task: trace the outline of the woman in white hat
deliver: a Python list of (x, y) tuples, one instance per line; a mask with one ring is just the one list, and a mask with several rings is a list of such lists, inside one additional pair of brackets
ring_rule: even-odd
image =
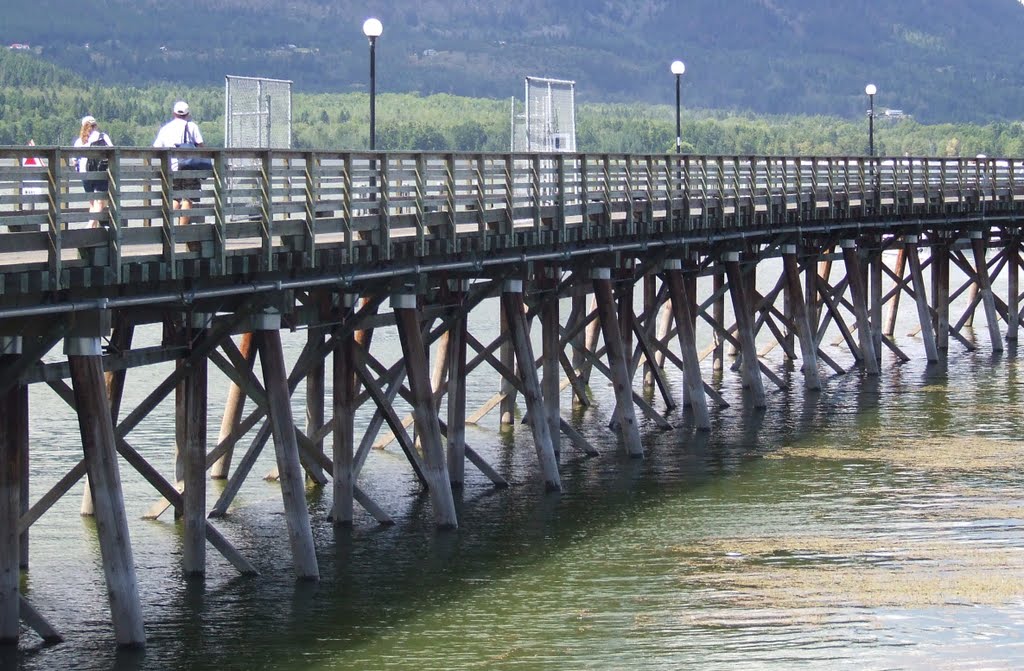
[[(82, 183), (86, 193), (93, 194), (97, 197), (90, 200), (90, 213), (102, 212), (106, 208), (107, 202), (106, 194), (109, 188), (109, 184), (106, 174), (108, 167), (108, 161), (100, 156), (90, 157), (81, 156), (75, 159), (76, 170), (81, 173), (104, 173), (101, 177), (83, 178)], [(74, 143), (74, 147), (92, 147), (113, 146), (112, 140), (108, 134), (99, 130), (96, 118), (87, 114), (81, 121), (80, 132)], [(95, 228), (99, 226), (99, 221), (91, 218), (90, 225)]]

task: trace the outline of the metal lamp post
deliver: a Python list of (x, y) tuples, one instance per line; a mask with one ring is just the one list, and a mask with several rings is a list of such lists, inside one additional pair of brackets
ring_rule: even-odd
[[(369, 42), (370, 68), (370, 97), (369, 120), (369, 147), (371, 151), (375, 151), (376, 139), (375, 101), (376, 87), (375, 56), (375, 47), (377, 38), (382, 34), (382, 23), (376, 18), (369, 18), (364, 21), (362, 29)], [(370, 191), (369, 197), (372, 202), (377, 199), (376, 188), (377, 184), (376, 175), (376, 159), (370, 159), (370, 177), (369, 181)]]
[(874, 106), (873, 101), (874, 97), (877, 92), (877, 87), (873, 84), (868, 84), (865, 88), (865, 92), (869, 99), (869, 108), (868, 112), (869, 124), (869, 156), (873, 157), (875, 155), (874, 148), (873, 130), (874, 110)]
[(381, 22), (376, 18), (368, 18), (364, 23), (362, 29), (369, 41), (370, 57), (370, 115), (369, 119), (370, 129), (370, 149), (375, 151), (375, 91), (376, 87), (375, 58), (375, 46), (377, 38), (381, 35), (383, 30)]
[(685, 71), (685, 65), (680, 59), (672, 62), (670, 67), (671, 71), (675, 76), (676, 91), (676, 154), (681, 153), (681, 77)]

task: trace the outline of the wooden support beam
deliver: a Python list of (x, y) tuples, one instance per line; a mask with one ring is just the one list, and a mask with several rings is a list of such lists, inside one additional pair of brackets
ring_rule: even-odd
[[(305, 434), (312, 437), (323, 425), (325, 420), (326, 370), (325, 359), (320, 359), (311, 369), (306, 378)], [(309, 478), (313, 484), (320, 485), (326, 484), (326, 478), (322, 470), (315, 461), (309, 460), (303, 464)], [(317, 325), (310, 325), (307, 331), (307, 339), (311, 348), (316, 348), (322, 346), (325, 340), (325, 334), (324, 327)], [(323, 441), (316, 441), (313, 446), (315, 451), (324, 452)]]
[(798, 263), (795, 246), (785, 245), (783, 249), (783, 271), (785, 278), (785, 290), (801, 351), (802, 367), (805, 388), (809, 390), (820, 390), (821, 384), (818, 369), (817, 347), (804, 298), (804, 292), (800, 281)]
[(1020, 254), (1020, 242), (1017, 235), (1012, 235), (1007, 242), (1007, 255), (1008, 259), (1007, 278), (1007, 312), (1006, 319), (1007, 327), (1006, 340), (1013, 343), (1017, 343), (1021, 316), (1019, 271), (1021, 263)]
[(448, 477), (445, 450), (441, 436), (436, 408), (433, 397), (426, 347), (421, 333), (420, 316), (416, 294), (395, 294), (390, 301), (394, 312), (410, 387), (414, 399), (413, 407), (416, 431), (421, 441), (423, 453), (423, 474), (429, 484), (429, 492), (433, 506), (435, 523), (440, 528), (456, 529), (458, 524), (451, 487)]
[[(465, 438), (466, 430), (466, 406), (467, 344), (466, 333), (468, 326), (466, 316), (459, 310), (448, 332), (447, 363), (447, 411), (446, 454), (449, 481), (452, 487), (462, 487), (465, 480), (465, 459), (470, 458)], [(462, 280), (453, 280), (456, 284), (452, 299), (460, 306), (465, 300), (468, 283)]]
[(882, 322), (883, 304), (882, 300), (883, 288), (882, 284), (883, 274), (883, 261), (881, 240), (880, 236), (873, 236), (871, 245), (867, 251), (867, 296), (871, 337), (876, 357), (881, 361), (882, 332), (883, 326)]
[(669, 289), (671, 303), (677, 327), (679, 343), (682, 356), (684, 372), (684, 383), (688, 391), (687, 397), (694, 416), (695, 425), (700, 430), (708, 432), (711, 428), (710, 416), (704, 391), (704, 383), (697, 355), (693, 316), (693, 312), (696, 308), (696, 300), (683, 276), (681, 261), (668, 259), (665, 263), (665, 280)]
[(19, 596), (19, 601), (21, 617), (25, 624), (39, 635), (46, 644), (51, 645), (65, 641), (64, 637), (42, 616), (24, 596)]
[(752, 403), (755, 408), (763, 408), (767, 406), (765, 393), (761, 376), (754, 335), (751, 311), (748, 303), (745, 280), (737, 253), (727, 253), (724, 262), (729, 285), (729, 292), (732, 298), (734, 315), (737, 325), (742, 361), (742, 373), (744, 387), (750, 390)]
[[(903, 281), (905, 275), (906, 263), (906, 252), (905, 248), (901, 246), (897, 251), (897, 256), (894, 270), (888, 273), (895, 278), (897, 285), (892, 294), (889, 305), (889, 311), (887, 319), (883, 328), (883, 335), (891, 338), (894, 334), (896, 321), (899, 309), (900, 299), (903, 292), (899, 286)], [(883, 270), (888, 270), (883, 263)]]
[(559, 356), (562, 351), (559, 336), (560, 328), (559, 297), (557, 291), (560, 269), (556, 264), (544, 264), (538, 268), (537, 283), (544, 293), (539, 308), (539, 317), (541, 328), (541, 393), (549, 426), (548, 432), (552, 439), (552, 445), (557, 460), (560, 453), (559, 420), (561, 416), (560, 390)]
[(270, 425), (273, 436), (289, 538), (297, 577), (301, 580), (318, 580), (319, 576), (314, 543), (305, 498), (302, 472), (300, 464), (290, 401), (290, 392), (279, 331), (274, 324), (265, 324), (266, 328), (257, 331), (255, 338), (260, 358), (266, 392), (268, 396)]
[(182, 389), (184, 413), (180, 419), (184, 419), (183, 472), (184, 491), (183, 495), (184, 519), (183, 570), (186, 576), (200, 576), (205, 574), (206, 562), (206, 451), (208, 391), (208, 365), (206, 359), (198, 359), (187, 364), (190, 370), (183, 381)]
[[(513, 425), (516, 401), (516, 391), (514, 387), (502, 378), (499, 382), (499, 399), (500, 413), (499, 424), (504, 425)], [(500, 348), (500, 362), (511, 369), (515, 367), (513, 346), (510, 340), (508, 317), (502, 309), (499, 318), (500, 335), (503, 339)]]
[(331, 518), (335, 525), (352, 525), (354, 517), (354, 495), (356, 479), (355, 462), (355, 417), (358, 386), (355, 368), (355, 335), (340, 336), (333, 354), (333, 411), (334, 421), (333, 444), (333, 503)]
[(938, 347), (934, 332), (931, 312), (928, 302), (921, 264), (918, 251), (918, 239), (916, 235), (909, 235), (904, 237), (904, 252), (909, 266), (914, 297), (920, 325), (920, 332), (928, 363), (934, 363), (939, 361)]
[(145, 645), (145, 632), (116, 456), (115, 437), (103, 375), (101, 358), (102, 352), (99, 338), (76, 337), (65, 340), (86, 465), (91, 484), (101, 552), (115, 636), (118, 646), (140, 647)]
[[(226, 479), (229, 475), (234, 446), (239, 437), (237, 433), (243, 413), (246, 397), (241, 386), (236, 382), (232, 381), (228, 393), (223, 414), (218, 440), (218, 445), (227, 441), (226, 452), (212, 464), (210, 471), (210, 477), (214, 479)], [(245, 364), (241, 371), (251, 374), (256, 356), (256, 348), (252, 346), (252, 333), (246, 333), (241, 336), (238, 350)], [(233, 348), (233, 342), (228, 339), (224, 344), (230, 343)]]
[(999, 330), (997, 314), (986, 260), (987, 254), (987, 243), (981, 232), (971, 232), (971, 245), (974, 258), (976, 273), (976, 284), (980, 294), (986, 317), (992, 352), (1003, 352), (1002, 336)]
[[(725, 293), (726, 275), (720, 264), (716, 264), (713, 276), (713, 293), (715, 297), (712, 309), (712, 320), (717, 324), (723, 324), (725, 319)], [(716, 329), (713, 333), (713, 342), (711, 351), (713, 359), (712, 370), (717, 372), (724, 370), (725, 341)]]
[(944, 241), (937, 241), (931, 245), (931, 274), (932, 294), (934, 317), (933, 326), (935, 330), (937, 347), (940, 353), (948, 352), (950, 332), (949, 267), (949, 244)]
[[(656, 311), (657, 289), (656, 282), (657, 278), (655, 273), (644, 273), (642, 290), (643, 294), (643, 309), (645, 314), (652, 314)], [(643, 384), (645, 388), (652, 388), (655, 384), (655, 374), (654, 369), (659, 363), (655, 358), (645, 355), (644, 359), (643, 380)], [(649, 321), (648, 324), (657, 325)], [(653, 329), (648, 328), (649, 332)]]
[(867, 375), (879, 375), (879, 355), (874, 348), (874, 340), (871, 336), (871, 321), (867, 303), (867, 288), (865, 287), (864, 276), (860, 263), (860, 254), (855, 240), (844, 240), (841, 245), (843, 252), (843, 261), (846, 265), (846, 275), (850, 285), (850, 295), (853, 301), (853, 312), (857, 322), (857, 330), (862, 358), (860, 363)]
[(619, 332), (619, 321), (617, 317), (611, 282), (611, 270), (607, 268), (594, 268), (591, 273), (600, 324), (606, 347), (608, 362), (616, 403), (615, 415), (626, 453), (633, 458), (643, 458), (643, 448), (639, 434), (633, 402), (632, 386), (623, 341)]
[(501, 308), (509, 330), (523, 388), (523, 395), (527, 405), (527, 411), (531, 417), (530, 426), (537, 456), (545, 486), (548, 491), (560, 491), (561, 485), (557, 458), (553, 442), (556, 438), (550, 434), (550, 425), (543, 399), (532, 348), (527, 321), (524, 312), (523, 288), (521, 280), (506, 280), (501, 297)]
[[(17, 384), (10, 387), (0, 395), (0, 645), (17, 645), (20, 632), (20, 597), (19, 586), (21, 559), (20, 545), (23, 534), (19, 530), (19, 519), (27, 502), (22, 500), (22, 461), (28, 458), (28, 426), (29, 420), (28, 385)], [(0, 369), (13, 364), (12, 359), (19, 356), (21, 348), (21, 338), (1, 337), (0, 342)]]
[(579, 371), (584, 360), (581, 353), (586, 344), (586, 327), (575, 328), (584, 318), (587, 313), (587, 295), (574, 294), (571, 299), (571, 307), (566, 326), (566, 331), (573, 331), (575, 335), (571, 336), (572, 357), (570, 361), (564, 351), (560, 354), (562, 366), (573, 388), (572, 402), (574, 406), (583, 407), (589, 407), (590, 403), (586, 390), (586, 383)]

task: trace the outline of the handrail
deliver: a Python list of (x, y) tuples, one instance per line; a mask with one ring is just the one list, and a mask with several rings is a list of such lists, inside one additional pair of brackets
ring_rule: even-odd
[[(0, 146), (0, 301), (20, 294), (70, 289), (76, 269), (94, 269), (87, 280), (94, 286), (116, 286), (144, 280), (184, 280), (182, 260), (208, 258), (210, 276), (317, 272), (322, 250), (331, 249), (333, 266), (482, 253), (530, 247), (682, 231), (729, 232), (793, 222), (885, 216), (899, 217), (940, 210), (981, 216), (999, 209), (1024, 209), (1024, 159), (999, 158), (738, 156), (377, 152), (235, 149), (74, 148)], [(213, 171), (194, 173), (202, 181), (188, 227), (177, 225), (175, 178), (169, 158), (187, 151), (213, 158)], [(81, 178), (108, 180), (107, 211), (93, 215)], [(95, 154), (109, 159), (107, 173), (77, 173), (69, 167), (73, 158)], [(90, 229), (89, 220), (97, 219), (103, 226)], [(43, 165), (22, 165), (38, 157)]]

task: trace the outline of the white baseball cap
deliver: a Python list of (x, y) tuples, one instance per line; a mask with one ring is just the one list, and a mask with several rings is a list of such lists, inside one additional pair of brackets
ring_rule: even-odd
[(187, 103), (183, 101), (177, 101), (173, 107), (173, 114), (180, 116), (185, 116), (189, 115), (190, 111), (189, 107)]
[(83, 126), (88, 124), (91, 125), (96, 125), (97, 122), (96, 118), (90, 115), (87, 115), (82, 118), (81, 123)]

